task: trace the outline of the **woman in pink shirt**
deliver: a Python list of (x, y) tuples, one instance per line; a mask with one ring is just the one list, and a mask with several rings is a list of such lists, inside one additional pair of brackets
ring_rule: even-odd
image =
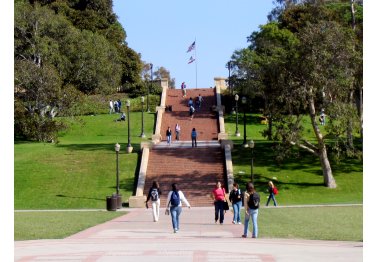
[(218, 221), (218, 216), (220, 224), (223, 224), (224, 218), (224, 207), (225, 195), (226, 193), (224, 187), (223, 189), (220, 181), (217, 181), (216, 186), (213, 190), (212, 193), (212, 198), (214, 199), (215, 211), (215, 223), (219, 222)]

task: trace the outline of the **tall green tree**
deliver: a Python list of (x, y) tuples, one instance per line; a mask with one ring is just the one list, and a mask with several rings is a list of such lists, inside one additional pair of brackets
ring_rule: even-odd
[[(317, 116), (323, 108), (330, 119), (330, 123), (327, 127), (327, 132), (338, 148), (341, 140), (345, 136), (349, 121), (356, 121), (356, 104), (354, 100), (349, 98), (354, 89), (354, 81), (359, 63), (359, 55), (354, 47), (356, 43), (354, 32), (344, 24), (330, 19), (331, 12), (326, 6), (305, 4), (294, 6), (282, 10), (275, 22), (262, 26), (260, 31), (253, 34), (250, 38), (251, 44), (249, 50), (237, 51), (234, 56), (239, 69), (238, 75), (245, 84), (236, 87), (241, 90), (248, 86), (246, 93), (262, 92), (265, 102), (265, 109), (273, 122), (273, 128), (269, 127), (267, 135), (273, 134), (273, 139), (278, 141), (279, 157), (286, 156), (290, 148), (297, 146), (317, 156), (320, 160), (325, 186), (332, 188), (336, 187), (327, 151), (328, 141), (317, 124)], [(307, 113), (310, 117), (312, 130), (315, 135), (315, 141), (304, 140), (302, 119)]]

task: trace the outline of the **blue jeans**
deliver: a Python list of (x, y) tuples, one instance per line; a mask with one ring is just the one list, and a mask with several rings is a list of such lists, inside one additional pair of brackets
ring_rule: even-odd
[(216, 223), (218, 220), (218, 216), (221, 224), (222, 224), (224, 220), (224, 201), (218, 200), (214, 202), (215, 206), (215, 219)]
[(258, 209), (248, 209), (248, 214), (249, 215), (245, 214), (244, 227), (244, 235), (246, 236), (248, 235), (248, 231), (249, 223), (250, 218), (252, 218), (253, 229), (252, 232), (252, 237), (257, 238), (258, 234), (258, 228), (257, 221), (258, 213)]
[(180, 206), (171, 206), (170, 208), (170, 212), (172, 221), (172, 225), (174, 230), (179, 230), (179, 217), (182, 211), (182, 207)]
[(270, 194), (267, 201), (266, 205), (267, 207), (270, 201), (270, 199), (272, 199), (274, 203), (274, 206), (277, 206), (277, 202), (275, 198), (274, 193), (270, 193)]
[(167, 136), (167, 143), (170, 144), (171, 142), (171, 136)]
[(238, 202), (232, 204), (234, 213), (233, 217), (233, 221), (238, 223), (241, 222), (240, 215), (240, 210), (242, 206), (242, 201), (238, 201)]

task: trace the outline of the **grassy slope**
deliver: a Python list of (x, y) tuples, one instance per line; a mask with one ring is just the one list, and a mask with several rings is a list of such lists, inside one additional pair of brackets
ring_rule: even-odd
[[(118, 115), (83, 116), (83, 124), (76, 125), (68, 132), (60, 137), (59, 145), (38, 143), (15, 143), (15, 194), (14, 201), (15, 209), (38, 209), (61, 208), (105, 208), (105, 197), (115, 192), (116, 178), (116, 158), (114, 148), (115, 143), (119, 142), (121, 146), (121, 151), (119, 155), (119, 168), (121, 193), (125, 200), (132, 194), (139, 150), (141, 128), (138, 121), (132, 120), (131, 125), (131, 142), (134, 149), (132, 154), (125, 153), (128, 140), (127, 131), (127, 123), (113, 121)], [(145, 114), (145, 132), (147, 137), (151, 137), (154, 121), (154, 114)], [(135, 118), (140, 119), (142, 113), (131, 113), (131, 119)]]

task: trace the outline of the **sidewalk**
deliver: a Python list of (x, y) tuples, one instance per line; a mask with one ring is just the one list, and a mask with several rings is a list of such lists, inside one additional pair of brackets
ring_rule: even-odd
[(184, 207), (180, 219), (180, 231), (174, 235), (171, 224), (171, 217), (164, 215), (164, 208), (161, 208), (160, 222), (152, 222), (151, 209), (129, 209), (130, 213), (103, 224), (88, 229), (62, 240), (15, 241), (15, 261), (21, 262), (28, 261), (83, 261), (88, 262), (93, 261), (100, 262), (135, 261), (139, 262), (164, 261), (184, 262), (189, 261), (244, 261), (261, 262), (284, 261), (288, 262), (301, 261), (307, 262), (312, 261), (362, 261), (363, 249), (363, 243), (357, 242), (324, 241), (253, 238), (242, 239), (243, 225), (231, 225), (232, 214), (230, 212), (225, 215), (224, 225), (214, 224), (214, 211), (212, 207), (193, 208), (189, 209)]

